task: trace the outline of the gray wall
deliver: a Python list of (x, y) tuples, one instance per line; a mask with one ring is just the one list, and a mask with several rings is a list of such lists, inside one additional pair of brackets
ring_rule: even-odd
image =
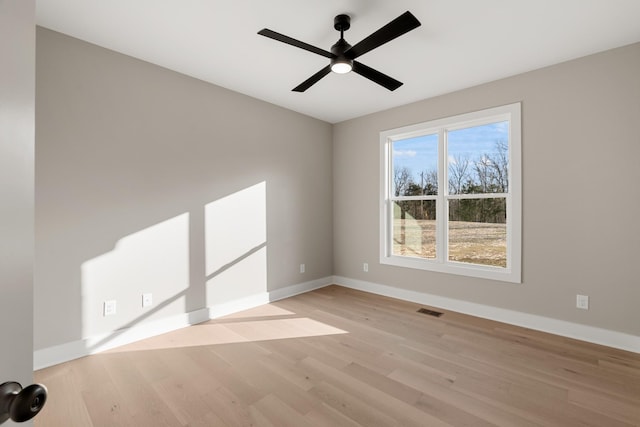
[[(345, 122), (334, 125), (334, 271), (336, 275), (574, 322), (632, 334), (640, 336), (640, 292), (637, 257), (640, 252), (640, 166), (640, 43), (621, 48)], [(523, 283), (518, 285), (479, 279), (379, 265), (379, 131), (519, 101), (523, 103)], [(575, 309), (576, 293), (590, 295), (590, 311)], [(369, 262), (369, 274), (362, 271), (362, 262)]]
[[(0, 68), (0, 321), (2, 342), (0, 346), (0, 384), (6, 381), (19, 381), (25, 386), (32, 382), (33, 352), (33, 269), (34, 161), (35, 45), (35, 0), (0, 0), (0, 57), (2, 61)], [(15, 425), (11, 422), (4, 425)]]
[[(42, 28), (37, 28), (36, 181), (35, 350), (62, 344), (222, 303), (254, 294), (332, 275), (332, 162), (331, 125)], [(117, 299), (117, 316), (102, 317), (102, 302), (107, 299)], [(141, 293), (153, 292), (154, 307), (141, 308)], [(306, 263), (306, 274), (299, 273), (299, 263)]]

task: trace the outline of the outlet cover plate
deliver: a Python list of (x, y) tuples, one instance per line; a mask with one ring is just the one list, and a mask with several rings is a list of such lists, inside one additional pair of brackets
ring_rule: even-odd
[(109, 300), (104, 302), (104, 312), (103, 310), (104, 316), (108, 316), (115, 315), (117, 311), (117, 305), (116, 300)]
[(589, 308), (589, 296), (585, 295), (577, 295), (576, 300), (576, 307), (580, 309), (588, 310)]
[(152, 306), (153, 302), (153, 298), (151, 293), (144, 293), (146, 294), (142, 294), (142, 307), (147, 307)]

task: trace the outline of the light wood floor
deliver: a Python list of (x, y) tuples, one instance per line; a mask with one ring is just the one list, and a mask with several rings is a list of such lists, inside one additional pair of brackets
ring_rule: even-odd
[(50, 393), (49, 403), (36, 419), (35, 427), (146, 426), (353, 426), (640, 426), (640, 355), (581, 342), (450, 312), (437, 319), (417, 312), (419, 305), (332, 286), (241, 313), (35, 372), (36, 380), (47, 385)]

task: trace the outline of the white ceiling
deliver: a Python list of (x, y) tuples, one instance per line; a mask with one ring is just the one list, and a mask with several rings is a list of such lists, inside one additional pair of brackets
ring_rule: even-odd
[[(332, 123), (401, 105), (620, 46), (640, 41), (640, 0), (271, 0), (37, 0), (37, 23), (42, 26)], [(353, 45), (408, 9), (421, 21), (422, 26), (360, 57), (359, 61), (403, 82), (403, 87), (391, 92), (354, 73), (344, 75), (330, 74), (304, 93), (295, 93), (290, 90), (328, 64), (329, 59), (255, 34), (262, 28), (267, 28), (327, 50), (338, 40), (340, 34), (333, 29), (333, 16), (343, 13), (351, 15), (351, 29), (345, 33), (345, 39)]]

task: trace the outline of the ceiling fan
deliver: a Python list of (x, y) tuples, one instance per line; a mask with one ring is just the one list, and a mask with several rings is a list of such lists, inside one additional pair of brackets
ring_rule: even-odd
[(265, 28), (259, 31), (258, 34), (311, 52), (329, 58), (331, 63), (293, 89), (296, 92), (303, 92), (332, 71), (342, 74), (352, 71), (392, 91), (400, 87), (403, 83), (388, 76), (355, 60), (362, 55), (422, 25), (414, 15), (407, 11), (353, 46), (346, 42), (344, 38), (344, 32), (350, 28), (350, 16), (345, 14), (337, 15), (334, 19), (334, 28), (340, 32), (340, 38), (331, 48), (330, 52)]

